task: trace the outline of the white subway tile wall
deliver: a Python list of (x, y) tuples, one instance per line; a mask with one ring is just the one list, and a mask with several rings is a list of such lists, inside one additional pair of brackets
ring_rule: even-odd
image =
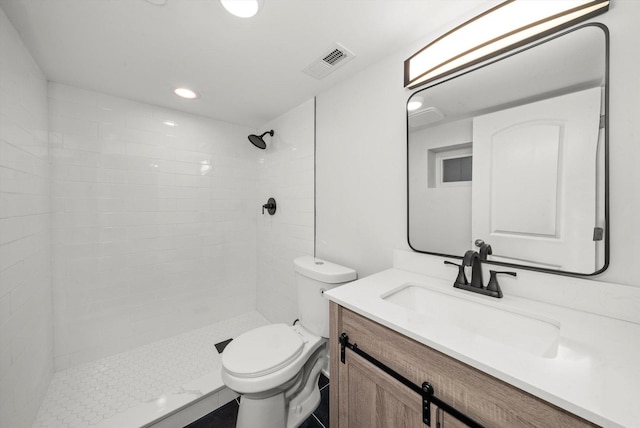
[(30, 427), (53, 374), (53, 340), (51, 295), (50, 202), (49, 169), (47, 139), (47, 81), (4, 13), (0, 8), (0, 322), (0, 426), (15, 428)]
[[(258, 215), (257, 227), (258, 237), (258, 261), (257, 310), (273, 322), (282, 322), (290, 324), (297, 318), (297, 293), (294, 274), (293, 261), (297, 256), (314, 255), (314, 100), (310, 99), (261, 128), (260, 133), (272, 129), (276, 132), (273, 137), (265, 136), (267, 149), (260, 152), (258, 186), (259, 203), (256, 207)], [(275, 215), (261, 214), (261, 205), (266, 203), (269, 197), (276, 198), (277, 208)]]
[(52, 202), (53, 290), (55, 314), (55, 368), (60, 370), (254, 310), (256, 306), (256, 208), (257, 153), (247, 140), (247, 135), (256, 131), (249, 128), (54, 83), (49, 83), (50, 155), (52, 167)]
[[(314, 100), (309, 100), (265, 126), (277, 130), (262, 153), (246, 141), (253, 129), (72, 87), (47, 81), (4, 14), (0, 10), (0, 52), (5, 60), (0, 63), (0, 426), (30, 427), (55, 369), (62, 370), (257, 309), (271, 321), (291, 323), (297, 316), (296, 293), (292, 260), (298, 256), (314, 254)], [(271, 195), (279, 202), (276, 216), (261, 215), (261, 207)]]

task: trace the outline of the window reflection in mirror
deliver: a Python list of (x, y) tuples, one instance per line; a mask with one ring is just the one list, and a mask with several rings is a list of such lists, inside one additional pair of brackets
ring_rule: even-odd
[(479, 239), (491, 245), (493, 252), (487, 261), (550, 271), (589, 275), (604, 270), (608, 263), (606, 122), (608, 71), (608, 33), (605, 25), (586, 24), (538, 42), (457, 76), (414, 93), (407, 104), (419, 99), (421, 106), (407, 111), (408, 151), (408, 236), (410, 246), (416, 251), (460, 257)]

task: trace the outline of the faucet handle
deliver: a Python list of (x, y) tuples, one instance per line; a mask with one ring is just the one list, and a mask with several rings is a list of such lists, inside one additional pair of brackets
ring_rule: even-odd
[(492, 247), (481, 239), (476, 239), (474, 243), (476, 247), (480, 248), (479, 249), (479, 252), (480, 260), (487, 260), (487, 256), (492, 254)]
[(262, 205), (262, 212), (263, 216), (266, 208), (267, 210), (270, 215), (274, 215), (276, 211), (276, 202), (274, 198), (270, 197), (267, 202), (266, 204)]
[(498, 283), (497, 276), (499, 274), (505, 274), (513, 276), (517, 276), (516, 272), (508, 271), (498, 271), (490, 270), (490, 279), (488, 284), (485, 290), (495, 293), (496, 297), (500, 298), (504, 297), (502, 291)]
[(464, 285), (468, 285), (468, 282), (466, 277), (464, 268), (464, 264), (458, 264), (445, 260), (444, 263), (445, 264), (453, 265), (458, 267), (458, 274), (454, 284)]

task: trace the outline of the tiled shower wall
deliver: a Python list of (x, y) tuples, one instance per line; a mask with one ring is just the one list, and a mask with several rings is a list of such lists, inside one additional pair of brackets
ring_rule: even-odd
[(244, 127), (58, 84), (49, 83), (50, 153), (52, 165), (52, 204), (53, 280), (56, 369), (62, 369), (256, 309), (256, 205), (257, 153), (247, 140), (247, 135), (255, 131)]
[(50, 275), (51, 271), (50, 233), (49, 172), (47, 141), (47, 84), (44, 76), (26, 49), (2, 10), (0, 8), (0, 426), (15, 428), (30, 427), (53, 373), (53, 341)]
[(297, 256), (314, 254), (314, 130), (315, 102), (312, 98), (259, 129), (261, 133), (270, 129), (275, 131), (274, 137), (266, 136), (267, 149), (260, 152), (258, 186), (258, 207), (272, 197), (276, 198), (277, 208), (275, 215), (259, 215), (257, 220), (258, 250), (257, 309), (272, 322), (284, 322), (290, 325), (297, 317), (297, 295), (293, 265), (293, 261)]

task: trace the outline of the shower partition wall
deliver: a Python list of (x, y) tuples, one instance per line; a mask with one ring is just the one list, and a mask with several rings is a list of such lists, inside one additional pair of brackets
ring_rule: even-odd
[(274, 197), (277, 202), (277, 212), (273, 215), (259, 215), (257, 221), (257, 270), (259, 279), (257, 283), (257, 310), (272, 322), (292, 323), (297, 317), (297, 295), (293, 265), (293, 260), (301, 255), (314, 255), (314, 191), (315, 99), (310, 99), (263, 126), (261, 129), (275, 129), (274, 137), (269, 137), (267, 150), (257, 150), (249, 144), (245, 144), (259, 154), (258, 182), (257, 187), (259, 204), (255, 206), (259, 211), (263, 203), (270, 197)]

